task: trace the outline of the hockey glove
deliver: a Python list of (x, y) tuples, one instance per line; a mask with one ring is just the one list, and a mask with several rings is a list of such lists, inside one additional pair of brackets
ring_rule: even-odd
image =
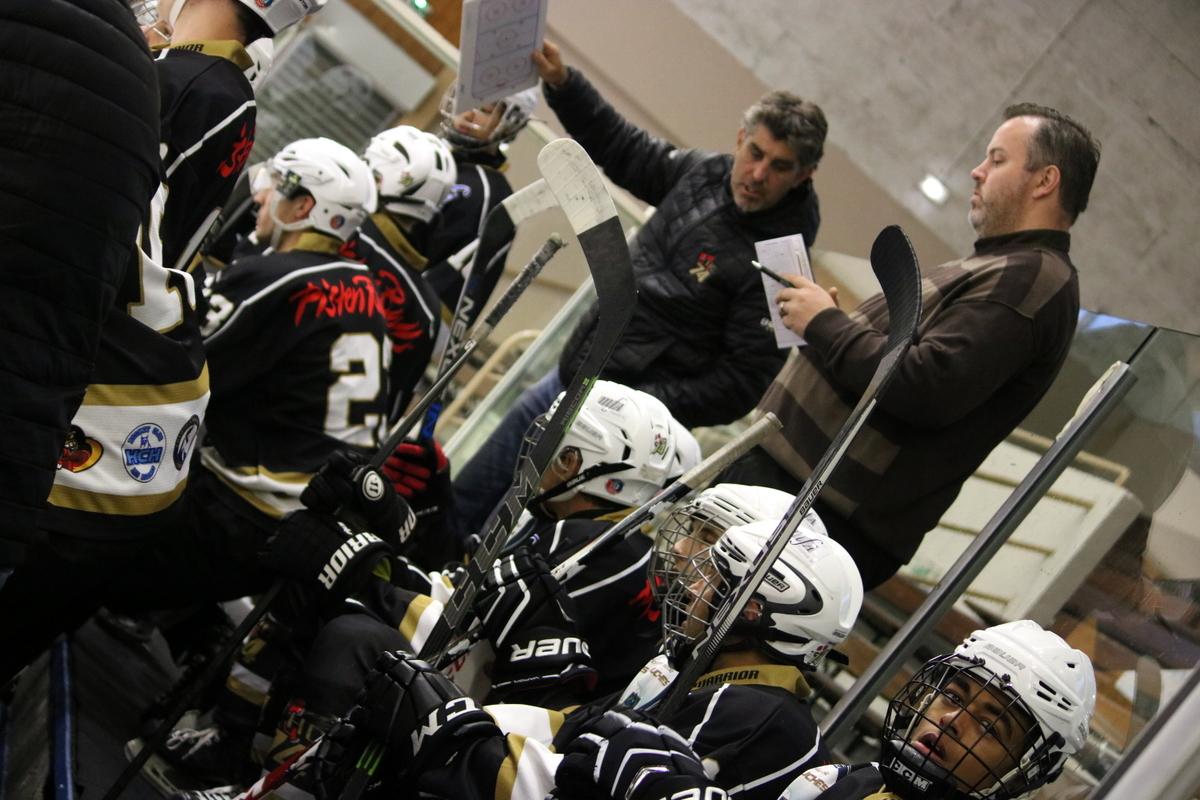
[(413, 508), (417, 521), (414, 533), (403, 553), (427, 569), (436, 569), (451, 561), (461, 560), (462, 553), (459, 547), (458, 523), (448, 461), (436, 439), (426, 442), (410, 439), (400, 443), (383, 465), (383, 474), (390, 480), (395, 491)]
[(524, 689), (567, 683), (579, 679), (590, 689), (594, 685), (596, 678), (587, 644), (580, 636), (572, 613), (573, 604), (566, 592), (550, 572), (550, 568), (541, 556), (521, 546), (512, 554), (497, 560), (487, 575), (476, 603), (476, 611), (482, 623), (482, 630), (497, 652), (492, 674), (493, 690)]
[(555, 774), (556, 785), (564, 796), (616, 800), (663, 800), (678, 796), (703, 798), (707, 800), (726, 800), (727, 796), (707, 775), (699, 758), (684, 739), (673, 730), (642, 714), (608, 711), (589, 722), (561, 751), (564, 757)]
[(485, 713), (451, 681), (426, 663), (403, 651), (382, 653), (354, 709), (349, 714), (349, 721), (385, 747), (388, 775), (415, 776), (444, 765), (465, 745), (476, 739), (503, 735), (490, 716)]
[(389, 545), (371, 532), (355, 532), (344, 523), (327, 514), (301, 510), (286, 517), (268, 541), (260, 559), (265, 568), (297, 582), (302, 587), (316, 593), (319, 607), (329, 608), (366, 584), (375, 564), (390, 553)]
[(415, 514), (406, 502), (396, 494), (389, 482), (380, 473), (365, 466), (366, 459), (359, 454), (348, 451), (337, 451), (327, 461), (301, 494), (300, 500), (308, 509), (326, 514), (347, 513), (358, 515), (366, 526), (394, 548), (398, 548), (411, 536), (416, 524)]

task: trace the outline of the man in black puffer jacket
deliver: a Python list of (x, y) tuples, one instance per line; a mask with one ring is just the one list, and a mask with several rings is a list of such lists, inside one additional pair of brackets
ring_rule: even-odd
[[(822, 155), (827, 125), (821, 109), (785, 91), (770, 92), (746, 112), (732, 156), (680, 148), (631, 124), (607, 103), (579, 71), (564, 66), (557, 47), (546, 42), (534, 58), (545, 85), (545, 97), (570, 135), (577, 139), (611, 180), (658, 209), (634, 237), (631, 250), (639, 295), (637, 307), (601, 376), (655, 395), (688, 427), (729, 423), (749, 412), (782, 365), (786, 352), (776, 348), (761, 282), (751, 265), (757, 241), (800, 233), (811, 247), (819, 224), (818, 201), (810, 179)], [(523, 395), (479, 453), (461, 471), (455, 483), (459, 511), (466, 531), (480, 527), (508, 484), (524, 429), (535, 415), (544, 411), (583, 360), (598, 317), (595, 306), (587, 312), (565, 346), (558, 367)]]
[(127, 273), (138, 270), (136, 237), (158, 179), (159, 98), (151, 58), (130, 10), (121, 0), (45, 0), (34, 3), (5, 4), (0, 11), (0, 49), (6, 66), (0, 71), (0, 218), (4, 219), (0, 268), (0, 466), (0, 582), (28, 556), (28, 549), (37, 540), (35, 516), (51, 489), (70, 426), (91, 377), (101, 330)]

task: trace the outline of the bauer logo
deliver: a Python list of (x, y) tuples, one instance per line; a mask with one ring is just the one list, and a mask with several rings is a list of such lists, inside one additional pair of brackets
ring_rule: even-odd
[(122, 447), (124, 465), (128, 474), (138, 482), (149, 483), (158, 473), (166, 446), (166, 435), (161, 427), (153, 423), (144, 423), (134, 428), (125, 438)]
[(186, 465), (193, 446), (197, 437), (200, 424), (198, 415), (192, 415), (183, 426), (178, 435), (172, 452), (173, 462), (176, 470), (183, 471)]

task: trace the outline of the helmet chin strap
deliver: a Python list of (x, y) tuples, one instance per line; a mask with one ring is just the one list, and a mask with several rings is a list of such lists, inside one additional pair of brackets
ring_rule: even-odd
[(171, 9), (169, 17), (166, 21), (167, 25), (163, 27), (164, 20), (160, 18), (155, 21), (150, 27), (153, 32), (163, 39), (167, 46), (171, 45), (175, 26), (186, 0), (176, 0)]

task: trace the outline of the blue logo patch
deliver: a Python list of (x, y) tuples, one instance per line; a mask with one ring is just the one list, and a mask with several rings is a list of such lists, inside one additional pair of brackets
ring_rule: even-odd
[(124, 465), (128, 474), (137, 481), (147, 483), (156, 476), (163, 458), (167, 438), (162, 428), (155, 423), (143, 423), (134, 428), (125, 438), (122, 447)]
[(180, 430), (172, 454), (176, 470), (183, 471), (198, 433), (200, 422), (198, 415), (192, 415)]

